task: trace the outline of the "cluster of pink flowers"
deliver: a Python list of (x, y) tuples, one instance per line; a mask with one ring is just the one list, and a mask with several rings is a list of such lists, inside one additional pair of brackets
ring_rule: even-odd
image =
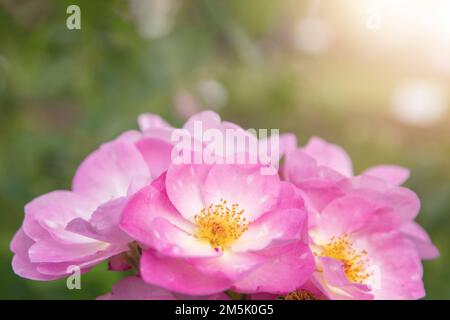
[[(140, 131), (127, 131), (114, 140), (103, 145), (84, 160), (75, 174), (71, 190), (54, 191), (36, 198), (26, 205), (24, 222), (10, 243), (14, 256), (12, 263), (15, 273), (25, 278), (44, 281), (67, 277), (68, 268), (75, 265), (85, 272), (103, 261), (108, 260), (110, 270), (123, 271), (136, 268), (136, 275), (125, 277), (100, 299), (225, 299), (238, 296), (254, 299), (418, 299), (424, 297), (422, 259), (433, 259), (439, 254), (426, 232), (414, 221), (420, 209), (420, 201), (413, 191), (400, 186), (409, 176), (408, 170), (397, 166), (377, 166), (354, 176), (350, 158), (343, 149), (318, 138), (313, 138), (303, 147), (298, 147), (294, 135), (285, 135), (280, 138), (281, 159), (277, 175), (261, 175), (261, 164), (175, 164), (171, 159), (174, 146), (171, 136), (175, 129), (158, 116), (146, 114), (139, 116)], [(195, 121), (201, 121), (205, 128), (244, 130), (234, 124), (222, 121), (216, 113), (206, 111), (191, 117), (182, 128), (190, 132)]]

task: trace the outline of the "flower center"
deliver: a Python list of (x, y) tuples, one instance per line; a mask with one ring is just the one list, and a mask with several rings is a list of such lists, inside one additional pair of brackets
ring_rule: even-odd
[(330, 242), (321, 248), (318, 254), (320, 256), (333, 258), (339, 260), (343, 263), (344, 271), (348, 280), (354, 283), (363, 284), (368, 279), (371, 274), (366, 271), (368, 262), (366, 257), (368, 253), (364, 250), (358, 251), (353, 248), (353, 244), (347, 235), (342, 236), (337, 238), (336, 237), (332, 237)]
[(199, 228), (196, 237), (208, 241), (215, 250), (225, 250), (247, 230), (250, 224), (243, 215), (244, 210), (239, 210), (239, 204), (233, 204), (229, 207), (226, 200), (220, 200), (219, 204), (214, 205), (212, 204), (206, 208), (202, 209), (200, 213), (194, 216), (194, 220)]
[(282, 297), (283, 300), (317, 300), (317, 298), (315, 296), (315, 295), (308, 291), (303, 289), (298, 289)]

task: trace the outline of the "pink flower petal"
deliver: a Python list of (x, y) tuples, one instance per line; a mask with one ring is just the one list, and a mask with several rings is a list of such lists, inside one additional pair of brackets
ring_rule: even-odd
[(189, 234), (175, 226), (165, 219), (159, 217), (152, 220), (152, 228), (149, 232), (150, 241), (146, 243), (153, 248), (167, 256), (178, 257), (187, 257), (191, 258), (204, 257), (214, 257), (220, 255), (221, 251), (216, 251), (210, 244), (197, 238), (193, 235)]
[(73, 220), (67, 225), (66, 230), (82, 235), (88, 238), (110, 243), (129, 243), (133, 241), (128, 235), (119, 228), (119, 224), (122, 212), (127, 202), (125, 198), (120, 198), (109, 202), (99, 207), (93, 214), (89, 221), (79, 218)]
[(149, 167), (150, 172), (153, 179), (158, 177), (164, 172), (165, 172), (171, 163), (171, 154), (173, 145), (165, 141), (154, 138), (148, 138), (140, 140), (136, 144), (136, 146)]
[(114, 285), (112, 289), (112, 292), (101, 296), (97, 297), (97, 300), (177, 300), (173, 293), (165, 289), (146, 283), (141, 279), (137, 277), (130, 276), (124, 278)]
[(292, 152), (291, 152), (286, 155), (285, 163), (283, 169), (283, 174), (286, 180), (293, 182), (295, 184), (303, 182), (304, 180), (317, 177), (317, 161), (312, 157), (307, 154), (303, 151), (298, 149)]
[(420, 225), (415, 222), (410, 222), (403, 225), (399, 230), (412, 241), (413, 241), (422, 259), (434, 259), (439, 257), (439, 251), (433, 244), (430, 238), (427, 233)]
[(388, 185), (381, 179), (366, 175), (339, 182), (340, 187), (348, 194), (361, 197), (377, 205), (378, 209), (377, 217), (381, 221), (376, 223), (379, 230), (385, 230), (387, 225), (390, 229), (398, 227), (404, 223), (415, 219), (419, 212), (420, 208), (420, 200), (414, 192), (404, 187), (392, 187)]
[(194, 216), (207, 206), (204, 199), (204, 192), (203, 190), (206, 178), (211, 166), (207, 165), (177, 165), (173, 164), (168, 168), (166, 179), (166, 184), (167, 194), (171, 202), (182, 215), (187, 219), (193, 222), (194, 220)]
[(308, 247), (308, 246), (299, 241), (294, 243), (279, 247), (273, 247), (265, 249), (264, 253), (269, 260), (260, 267), (241, 280), (236, 282), (233, 287), (238, 292), (254, 293), (258, 292), (279, 293), (287, 293), (292, 291), (304, 284), (311, 275), (314, 269), (314, 261), (313, 256)]
[(153, 233), (155, 230), (153, 223), (156, 218), (161, 217), (168, 221), (179, 228), (188, 232), (193, 230), (194, 226), (182, 217), (169, 201), (166, 195), (151, 186), (148, 186), (133, 196), (126, 205), (121, 216), (120, 227), (129, 235), (135, 239), (145, 244), (152, 245), (155, 240), (153, 238)]
[(129, 276), (124, 278), (114, 285), (111, 293), (106, 294), (97, 298), (97, 300), (194, 300), (230, 300), (228, 296), (223, 293), (207, 296), (191, 296), (174, 293), (160, 287), (149, 284), (145, 282), (140, 278), (138, 277)]
[(100, 204), (116, 198), (126, 196), (131, 182), (134, 178), (139, 176), (150, 177), (149, 169), (141, 155), (134, 145), (121, 140), (117, 140), (103, 145), (85, 159), (76, 172), (73, 182), (73, 192), (89, 197)]
[(95, 242), (91, 243), (75, 244), (64, 244), (53, 241), (47, 241), (40, 241), (32, 245), (29, 250), (29, 256), (31, 261), (36, 263), (39, 262), (63, 262), (77, 260), (88, 257), (92, 255), (105, 250), (107, 245), (102, 243)]
[(25, 216), (23, 228), (26, 234), (35, 240), (46, 239), (50, 239), (50, 234), (54, 237), (58, 238), (61, 242), (66, 242), (70, 243), (75, 242), (88, 242), (90, 240), (65, 230), (67, 223), (74, 219), (79, 217), (84, 218), (89, 218), (95, 209), (95, 204), (88, 198), (69, 191), (55, 191), (36, 198), (25, 206)]
[(325, 179), (310, 179), (297, 185), (298, 187), (307, 198), (306, 202), (310, 203), (314, 209), (314, 210), (321, 211), (331, 202), (336, 199), (345, 195), (344, 191), (342, 190), (336, 182)]
[(207, 205), (220, 203), (221, 199), (226, 200), (229, 205), (238, 204), (240, 209), (244, 210), (243, 214), (250, 222), (256, 219), (262, 214), (271, 210), (276, 203), (280, 190), (280, 184), (278, 175), (262, 175), (260, 171), (261, 166), (257, 165), (216, 165), (211, 168), (206, 179), (203, 189), (203, 196)]
[(389, 184), (393, 186), (398, 186), (402, 184), (409, 178), (410, 172), (408, 169), (399, 166), (391, 165), (381, 165), (374, 167), (370, 168), (362, 173), (364, 175), (368, 175), (372, 176), (377, 177), (385, 181)]
[(375, 272), (375, 279), (372, 291), (376, 299), (421, 299), (425, 294), (422, 278), (423, 273), (421, 261), (420, 257), (413, 243), (408, 239), (396, 231), (389, 233), (372, 234), (367, 240), (368, 245), (367, 250), (372, 261), (373, 266), (379, 269), (379, 272)]
[(30, 247), (34, 244), (34, 241), (25, 234), (21, 227), (14, 236), (10, 246), (11, 251), (15, 254), (12, 261), (12, 266), (14, 273), (22, 277), (34, 280), (38, 280), (43, 281), (53, 280), (59, 278), (56, 276), (51, 276), (40, 273), (37, 269), (37, 264), (31, 262), (28, 255), (28, 251)]
[(324, 166), (332, 169), (347, 177), (353, 176), (353, 172), (351, 159), (348, 155), (340, 146), (333, 144), (329, 143), (322, 139), (317, 137), (312, 137), (303, 149), (304, 152), (315, 159), (320, 166)]
[(189, 118), (185, 124), (184, 124), (183, 128), (188, 130), (189, 132), (194, 133), (194, 129), (195, 125), (196, 122), (200, 122), (202, 125), (203, 130), (214, 128), (220, 128), (221, 124), (221, 120), (219, 115), (216, 113), (212, 111), (204, 111), (196, 114)]
[(164, 119), (157, 115), (148, 113), (143, 113), (145, 114), (141, 114), (138, 118), (138, 121), (139, 127), (141, 131), (145, 131), (151, 129), (165, 127), (170, 127), (170, 126)]
[(60, 262), (53, 262), (39, 263), (37, 266), (37, 270), (43, 274), (52, 275), (58, 276), (58, 278), (67, 277), (72, 270), (73, 267), (79, 267), (82, 274), (83, 273), (90, 271), (92, 267), (105, 260), (122, 252), (126, 250), (126, 246), (120, 245), (110, 245), (107, 250), (100, 251), (92, 255), (83, 258), (79, 260)]
[[(319, 259), (326, 285), (322, 286), (326, 289), (326, 293), (330, 298), (339, 300), (344, 299), (373, 299), (373, 295), (370, 293), (370, 289), (366, 285), (350, 282), (347, 277), (344, 271), (342, 262), (333, 258), (321, 257)], [(333, 286), (336, 289), (328, 289)]]
[(203, 295), (219, 293), (228, 289), (232, 285), (232, 280), (216, 275), (207, 275), (201, 272), (190, 264), (180, 259), (164, 257), (151, 250), (146, 250), (141, 258), (141, 274), (143, 279), (148, 283), (155, 285), (160, 286), (169, 290), (191, 295)]
[(210, 258), (190, 259), (190, 263), (196, 267), (200, 272), (206, 275), (223, 277), (235, 281), (240, 279), (252, 272), (267, 261), (267, 257), (256, 252), (237, 253), (229, 251), (226, 251), (218, 257)]
[(356, 232), (369, 225), (370, 222), (376, 209), (376, 206), (362, 198), (353, 196), (346, 196), (337, 199), (332, 202), (324, 209), (320, 215), (319, 229), (321, 233), (330, 236), (339, 236)]
[(241, 237), (234, 242), (231, 249), (234, 251), (240, 252), (260, 250), (268, 246), (271, 242), (275, 241), (279, 243), (283, 241), (291, 241), (294, 239), (300, 239), (304, 233), (307, 226), (307, 219), (305, 210), (291, 208), (293, 209), (289, 209), (279, 210), (267, 213), (252, 223), (247, 231), (243, 233)]

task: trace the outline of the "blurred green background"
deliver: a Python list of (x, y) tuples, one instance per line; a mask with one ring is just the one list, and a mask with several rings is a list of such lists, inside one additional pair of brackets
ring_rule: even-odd
[[(250, 128), (278, 128), (296, 133), (302, 145), (314, 134), (344, 146), (351, 155), (357, 172), (378, 163), (393, 163), (411, 168), (412, 176), (407, 185), (416, 191), (422, 199), (423, 206), (419, 221), (428, 231), (441, 252), (440, 259), (424, 262), (427, 298), (450, 299), (450, 123), (448, 114), (450, 85), (450, 6), (448, 1), (425, 1), (341, 0), (332, 1), (254, 0), (119, 0), (105, 1), (0, 0), (0, 267), (0, 299), (91, 299), (110, 290), (111, 286), (122, 275), (106, 271), (104, 263), (82, 277), (82, 290), (67, 290), (64, 281), (36, 282), (19, 278), (12, 273), (9, 242), (22, 221), (24, 205), (33, 198), (54, 189), (70, 188), (71, 178), (81, 160), (101, 143), (136, 125), (136, 117), (143, 112), (158, 113), (177, 126), (192, 113), (205, 109), (215, 109), (224, 118)], [(81, 30), (68, 30), (66, 9), (72, 3), (81, 7)]]

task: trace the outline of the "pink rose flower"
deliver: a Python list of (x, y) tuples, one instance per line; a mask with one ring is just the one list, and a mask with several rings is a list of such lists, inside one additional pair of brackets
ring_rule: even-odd
[(409, 176), (409, 170), (395, 165), (383, 165), (370, 168), (357, 177), (353, 176), (352, 164), (350, 158), (342, 148), (315, 137), (310, 140), (306, 146), (287, 154), (285, 165), (283, 169), (284, 177), (295, 184), (303, 194), (310, 213), (309, 223), (313, 225), (319, 211), (323, 209), (330, 201), (347, 193), (357, 193), (361, 196), (377, 201), (383, 202), (386, 208), (385, 212), (379, 212), (384, 218), (384, 223), (389, 223), (391, 229), (395, 228), (414, 242), (418, 251), (423, 259), (433, 259), (439, 256), (439, 252), (433, 244), (426, 231), (414, 221), (420, 209), (420, 201), (414, 192), (401, 186)]
[(422, 298), (425, 293), (423, 287), (421, 258), (413, 242), (396, 229), (379, 230), (376, 225), (379, 221), (377, 215), (378, 203), (368, 201), (362, 197), (354, 195), (348, 195), (335, 199), (321, 211), (317, 225), (309, 230), (312, 241), (311, 246), (316, 257), (316, 271), (313, 277), (313, 282), (329, 297), (335, 299), (415, 299)]
[(132, 197), (124, 209), (120, 226), (145, 248), (140, 264), (140, 270), (143, 280), (171, 291), (192, 295), (208, 295), (230, 289), (246, 293), (263, 291), (276, 293), (288, 292), (302, 285), (311, 274), (314, 268), (313, 257), (306, 243), (305, 233), (307, 222), (302, 200), (290, 183), (280, 181), (278, 175), (260, 175), (260, 165), (176, 165), (172, 164), (165, 175)]
[(128, 243), (134, 241), (119, 228), (118, 224), (123, 207), (126, 203), (127, 196), (140, 189), (150, 178), (149, 168), (136, 147), (125, 139), (119, 138), (116, 140), (105, 144), (86, 158), (77, 171), (70, 191), (54, 191), (36, 198), (25, 206), (25, 217), (22, 226), (12, 240), (11, 249), (15, 253), (12, 264), (15, 273), (23, 277), (36, 280), (50, 280), (67, 276), (67, 268), (72, 265), (80, 267), (82, 271), (86, 271), (95, 264), (124, 251), (128, 250)]
[(367, 299), (416, 299), (424, 297), (421, 258), (435, 258), (438, 253), (425, 231), (414, 221), (420, 209), (420, 202), (414, 191), (398, 186), (405, 181), (409, 174), (407, 170), (396, 166), (380, 166), (368, 170), (354, 178), (350, 159), (340, 147), (331, 145), (315, 137), (306, 146), (287, 155), (284, 170), (284, 177), (296, 185), (304, 197), (309, 213), (309, 234), (312, 241), (311, 246), (316, 258), (316, 271), (311, 279), (314, 284), (331, 299), (348, 299), (352, 298)]
[[(36, 198), (25, 206), (25, 216), (22, 226), (17, 232), (9, 246), (14, 254), (12, 264), (14, 272), (23, 277), (35, 280), (51, 280), (63, 277), (68, 275), (68, 266), (79, 266), (83, 272), (87, 271), (93, 266), (111, 257), (110, 270), (124, 270), (129, 268), (118, 254), (128, 250), (128, 244), (133, 240), (118, 227), (120, 216), (127, 197), (140, 189), (162, 173), (170, 162), (171, 145), (162, 139), (144, 137), (142, 133), (137, 131), (127, 131), (115, 140), (104, 144), (85, 159), (76, 172), (71, 190), (54, 191)], [(160, 130), (163, 124), (157, 121), (159, 117), (154, 116), (151, 130)]]

